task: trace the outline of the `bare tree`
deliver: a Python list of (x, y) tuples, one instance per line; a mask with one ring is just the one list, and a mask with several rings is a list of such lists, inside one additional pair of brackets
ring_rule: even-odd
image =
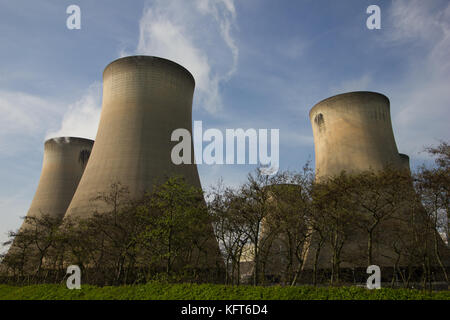
[(436, 166), (432, 168), (428, 168), (424, 165), (419, 168), (415, 176), (415, 189), (420, 198), (421, 203), (423, 207), (425, 215), (424, 219), (427, 225), (427, 229), (430, 239), (432, 239), (432, 244), (434, 255), (444, 275), (446, 282), (449, 283), (449, 278), (446, 268), (442, 259), (443, 250), (449, 250), (441, 245), (443, 242), (438, 233), (446, 234), (447, 243), (450, 238), (450, 179), (450, 145), (444, 141), (439, 146), (426, 148), (426, 151), (433, 156), (435, 156), (435, 162)]
[(241, 215), (243, 219), (244, 229), (252, 247), (254, 268), (253, 273), (253, 285), (258, 285), (261, 278), (262, 255), (264, 247), (273, 239), (268, 233), (268, 231), (263, 232), (262, 225), (263, 221), (267, 218), (271, 211), (273, 205), (269, 202), (270, 194), (270, 189), (267, 187), (274, 183), (274, 179), (272, 179), (268, 176), (263, 174), (258, 167), (255, 174), (249, 174), (248, 177), (247, 182), (242, 185), (239, 191), (241, 203), (239, 209)]
[(411, 177), (407, 173), (387, 167), (383, 170), (378, 172), (371, 171), (367, 171), (352, 176), (350, 182), (353, 186), (352, 191), (352, 196), (359, 210), (354, 214), (359, 218), (355, 219), (357, 226), (363, 230), (367, 236), (367, 243), (366, 256), (368, 265), (374, 264), (373, 253), (374, 242), (380, 243), (382, 239), (375, 239), (376, 231), (381, 227), (386, 227), (390, 222), (404, 213), (406, 204), (413, 199), (413, 190)]
[(247, 232), (243, 223), (243, 218), (240, 214), (240, 206), (241, 200), (235, 190), (228, 188), (224, 188), (220, 180), (218, 185), (213, 188), (209, 196), (209, 210), (213, 217), (214, 232), (222, 249), (226, 265), (226, 273), (225, 284), (231, 283), (239, 285), (241, 276), (240, 271), (241, 256), (245, 246), (249, 241)]
[(299, 173), (284, 172), (279, 174), (276, 180), (276, 184), (270, 185), (270, 200), (272, 205), (270, 213), (264, 221), (263, 225), (265, 230), (269, 229), (271, 234), (274, 238), (272, 245), (276, 247), (271, 250), (268, 258), (273, 261), (273, 269), (280, 270), (284, 269), (284, 282), (295, 285), (303, 268), (305, 260), (306, 248), (311, 235), (310, 221), (311, 213), (311, 185), (313, 178), (312, 172), (307, 164), (304, 168), (303, 172)]
[(324, 236), (332, 251), (331, 264), (331, 284), (339, 282), (340, 272), (341, 256), (342, 250), (348, 239), (355, 229), (355, 212), (357, 212), (357, 208), (356, 204), (352, 198), (353, 185), (350, 177), (344, 171), (341, 174), (316, 184), (313, 190), (313, 198), (314, 212), (320, 217), (316, 217), (315, 227), (320, 229), (320, 233)]

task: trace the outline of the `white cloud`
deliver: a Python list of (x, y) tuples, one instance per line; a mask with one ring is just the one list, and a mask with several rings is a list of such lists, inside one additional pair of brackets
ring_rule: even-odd
[[(1, 192), (0, 199), (0, 244), (7, 240), (7, 232), (18, 228), (21, 223), (20, 217), (26, 214), (39, 174), (39, 169), (43, 148), (43, 137), (47, 126), (57, 125), (60, 114), (60, 104), (54, 98), (40, 97), (30, 93), (19, 91), (0, 90), (0, 158), (3, 162), (0, 174), (3, 183), (0, 187)], [(0, 246), (0, 253), (7, 249)]]
[(442, 37), (442, 33), (445, 33), (449, 26), (449, 20), (450, 10), (448, 6), (443, 10), (438, 6), (435, 5), (443, 1), (436, 1), (434, 2), (418, 0), (397, 0), (392, 2), (389, 12), (389, 18), (393, 28), (388, 34), (388, 41), (403, 42), (413, 41), (414, 42), (419, 41), (431, 43)]
[(54, 124), (56, 120), (55, 115), (58, 111), (58, 103), (50, 99), (39, 97), (35, 95), (19, 91), (9, 91), (1, 90), (0, 93), (0, 124), (0, 154), (5, 155), (12, 155), (25, 147), (24, 142), (39, 139), (43, 134), (43, 124), (50, 125)]
[[(193, 75), (196, 81), (196, 89), (195, 104), (212, 114), (221, 109), (222, 103), (219, 89), (221, 82), (228, 80), (236, 71), (239, 51), (232, 36), (231, 31), (235, 25), (236, 11), (232, 0), (201, 0), (191, 1), (169, 0), (157, 0), (149, 7), (145, 8), (140, 23), (140, 34), (136, 53), (163, 57), (179, 63), (188, 69)], [(231, 61), (224, 65), (223, 61), (227, 61), (227, 55)]]
[(450, 78), (450, 20), (450, 3), (442, 1), (443, 7), (439, 8), (433, 2), (414, 0), (397, 0), (392, 3), (390, 21), (393, 27), (388, 43), (390, 45), (404, 45), (405, 49), (403, 52), (411, 67), (410, 71), (405, 80), (393, 90), (394, 94), (390, 97), (393, 108), (393, 123), (400, 152), (404, 152), (420, 160), (426, 159), (427, 155), (421, 152), (425, 146), (434, 145), (438, 143), (440, 139), (449, 139), (448, 120), (450, 116), (450, 92), (449, 88)]
[(28, 209), (29, 203), (28, 194), (23, 192), (24, 191), (19, 191), (19, 193), (13, 195), (3, 196), (0, 197), (0, 219), (2, 223), (0, 227), (0, 254), (4, 253), (8, 250), (9, 246), (5, 247), (2, 247), (1, 244), (9, 240), (7, 235), (9, 231), (16, 231), (22, 223), (22, 217), (25, 216)]
[(236, 15), (236, 11), (233, 0), (197, 0), (196, 4), (199, 11), (204, 14), (208, 14), (212, 15), (218, 24), (220, 28), (220, 32), (222, 37), (232, 54), (233, 60), (232, 66), (226, 74), (225, 77), (227, 79), (235, 73), (237, 69), (237, 63), (238, 59), (239, 51), (234, 39), (231, 34), (231, 30), (235, 24)]
[[(10, 185), (1, 192), (7, 193), (0, 196), (0, 243), (7, 241), (7, 231), (17, 229), (21, 223), (20, 217), (26, 214), (31, 199), (37, 185), (38, 172), (43, 150), (43, 137), (49, 138), (59, 136), (74, 136), (85, 137), (95, 139), (100, 113), (101, 87), (99, 83), (93, 83), (79, 100), (67, 106), (52, 98), (40, 97), (25, 92), (0, 90), (0, 147), (0, 156), (6, 159), (20, 159), (20, 161), (8, 163), (6, 171), (0, 176)], [(49, 128), (56, 128), (60, 126), (58, 130), (48, 133)], [(0, 252), (6, 248), (0, 248)]]
[(84, 95), (77, 101), (69, 106), (62, 120), (61, 127), (57, 130), (48, 132), (45, 139), (56, 137), (68, 136), (95, 139), (100, 118), (101, 104), (101, 84), (96, 82), (89, 87)]
[(0, 91), (0, 112), (2, 115), (1, 119), (0, 132), (2, 136), (9, 133), (23, 131), (30, 133), (36, 132), (39, 128), (42, 118), (42, 114), (45, 110), (48, 112), (51, 107), (45, 99), (23, 92)]

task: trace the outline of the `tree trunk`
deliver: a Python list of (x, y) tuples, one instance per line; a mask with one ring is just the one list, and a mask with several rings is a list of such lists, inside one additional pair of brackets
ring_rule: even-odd
[(316, 250), (314, 259), (313, 276), (313, 285), (316, 286), (317, 284), (317, 272), (318, 262), (320, 254), (321, 249), (323, 245), (323, 239), (321, 239), (318, 244), (318, 246)]
[(445, 267), (443, 263), (439, 252), (438, 243), (438, 236), (437, 232), (438, 231), (434, 232), (434, 244), (435, 254), (438, 262), (443, 272), (445, 279), (447, 283), (447, 287), (449, 284), (449, 280), (447, 272)]
[[(258, 236), (256, 236), (256, 238), (254, 241), (255, 248), (254, 249), (254, 269), (253, 280), (253, 284), (255, 287), (258, 283), (259, 271), (259, 251), (258, 244), (259, 246), (258, 240)], [(259, 231), (256, 233), (259, 234)]]
[(368, 257), (368, 266), (369, 266), (373, 264), (372, 254), (373, 240), (373, 229), (371, 229), (368, 234), (368, 248), (367, 246), (368, 253), (367, 251)]

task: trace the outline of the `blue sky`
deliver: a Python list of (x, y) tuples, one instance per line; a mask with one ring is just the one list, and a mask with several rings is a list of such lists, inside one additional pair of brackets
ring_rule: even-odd
[[(59, 136), (95, 137), (101, 103), (101, 78), (104, 67), (113, 60), (125, 55), (142, 54), (161, 56), (176, 61), (189, 69), (197, 79), (192, 120), (202, 120), (204, 128), (274, 128), (280, 130), (280, 169), (299, 169), (309, 159), (314, 160), (314, 147), (308, 112), (315, 103), (337, 93), (360, 90), (378, 91), (390, 97), (394, 131), (399, 151), (410, 155), (413, 167), (430, 160), (421, 151), (425, 145), (437, 144), (439, 139), (449, 140), (450, 74), (450, 4), (447, 0), (420, 1), (416, 0), (378, 1), (374, 0), (300, 0), (296, 1), (246, 0), (142, 0), (128, 1), (98, 0), (44, 1), (0, 0), (0, 241), (6, 240), (6, 231), (18, 228), (30, 204), (39, 179), (45, 138)], [(246, 174), (255, 166), (243, 165), (199, 165), (202, 185), (206, 188), (222, 176), (226, 184), (235, 185), (245, 180)], [(71, 3), (81, 7), (81, 30), (69, 30), (66, 26), (66, 9)], [(381, 30), (366, 29), (366, 7), (376, 3), (381, 9)]]

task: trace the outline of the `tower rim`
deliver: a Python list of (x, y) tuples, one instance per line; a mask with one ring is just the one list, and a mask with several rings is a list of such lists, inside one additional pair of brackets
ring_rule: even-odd
[(92, 139), (84, 138), (83, 137), (69, 136), (59, 136), (55, 137), (49, 138), (45, 140), (44, 145), (46, 145), (51, 143), (55, 143), (66, 142), (67, 140), (67, 143), (72, 141), (83, 142), (87, 142), (91, 143), (96, 142)]
[(106, 70), (114, 64), (125, 61), (132, 60), (140, 59), (153, 60), (157, 60), (166, 63), (171, 64), (177, 67), (187, 73), (192, 80), (195, 88), (195, 86), (196, 82), (194, 77), (190, 71), (187, 68), (180, 64), (172, 60), (164, 58), (158, 56), (142, 55), (132, 55), (128, 56), (122, 57), (112, 61), (105, 67), (102, 76), (103, 74), (103, 78), (106, 71)]
[(331, 101), (337, 98), (345, 96), (351, 96), (356, 95), (367, 94), (377, 96), (385, 99), (388, 103), (389, 106), (390, 102), (390, 101), (388, 97), (384, 94), (378, 92), (372, 91), (349, 91), (351, 92), (346, 92), (334, 95), (330, 97), (324, 99), (315, 104), (310, 110), (309, 114), (309, 118), (311, 119), (313, 111), (323, 104), (324, 103), (328, 101)]

